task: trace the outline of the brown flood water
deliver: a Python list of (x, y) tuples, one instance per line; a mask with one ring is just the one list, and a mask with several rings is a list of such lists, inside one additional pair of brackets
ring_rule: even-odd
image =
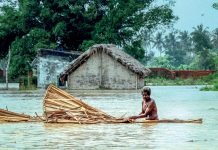
[[(218, 92), (205, 92), (199, 91), (199, 86), (152, 86), (152, 96), (156, 101), (158, 108), (159, 118), (163, 118), (172, 119), (176, 118), (183, 119), (190, 119), (203, 118), (203, 124), (172, 124), (168, 123), (150, 124), (102, 124), (86, 125), (64, 124), (25, 123), (0, 123), (0, 150), (21, 149), (71, 149), (121, 149), (152, 149), (163, 150), (167, 149), (190, 150), (201, 149), (205, 150), (217, 149), (218, 145)], [(105, 91), (97, 90), (95, 91), (68, 91), (72, 94), (80, 98), (89, 104), (117, 117), (124, 115), (127, 116), (138, 114), (141, 109), (141, 96), (139, 91)], [(12, 111), (34, 115), (35, 113), (42, 114), (42, 102), (44, 90), (23, 92), (19, 91), (0, 91), (0, 108), (7, 108)]]

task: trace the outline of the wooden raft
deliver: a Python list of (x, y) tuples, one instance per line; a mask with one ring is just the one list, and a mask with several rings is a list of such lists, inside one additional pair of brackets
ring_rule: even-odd
[(2, 109), (0, 109), (0, 122), (28, 122), (32, 121), (31, 122), (35, 120), (34, 117), (29, 116), (29, 115), (17, 113)]
[(129, 120), (126, 118), (116, 118), (107, 114), (106, 113), (87, 104), (81, 100), (58, 88), (53, 85), (49, 85), (49, 86), (45, 94), (43, 107), (44, 109), (44, 115), (43, 115), (47, 123), (65, 123), (86, 124), (107, 123), (202, 123), (202, 119), (186, 120), (173, 119), (151, 120), (137, 120), (133, 122), (133, 121)]
[(91, 106), (90, 106), (81, 100), (58, 88), (53, 85), (49, 85), (48, 89), (46, 91), (45, 96), (43, 100), (43, 116), (41, 117), (36, 114), (34, 117), (29, 115), (17, 113), (2, 109), (0, 109), (0, 123), (5, 122), (35, 122), (58, 123), (64, 123), (85, 124), (108, 123), (202, 123), (202, 119), (182, 120), (177, 119), (147, 120), (142, 120), (142, 119), (134, 121), (134, 122), (125, 118), (117, 118), (109, 115), (102, 111)]

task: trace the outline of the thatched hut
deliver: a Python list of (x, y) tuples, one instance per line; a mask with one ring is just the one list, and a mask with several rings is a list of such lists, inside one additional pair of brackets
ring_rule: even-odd
[(69, 64), (69, 65), (60, 75), (61, 80), (66, 83), (67, 89), (138, 89), (144, 87), (144, 77), (150, 73), (150, 70), (145, 68), (142, 64), (132, 57), (127, 54), (122, 50), (117, 48), (115, 45), (109, 44), (99, 44), (91, 47), (85, 52), (76, 59)]

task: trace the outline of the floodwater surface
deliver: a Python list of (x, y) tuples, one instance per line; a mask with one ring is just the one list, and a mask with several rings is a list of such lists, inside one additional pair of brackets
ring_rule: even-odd
[[(199, 91), (200, 86), (152, 86), (152, 96), (156, 101), (158, 109), (159, 119), (172, 119), (176, 118), (181, 119), (192, 119), (203, 118), (203, 124), (176, 124), (170, 123), (148, 124), (139, 123), (135, 124), (102, 124), (86, 125), (64, 124), (29, 123), (0, 123), (0, 150), (21, 149), (70, 149), (115, 149), (119, 150), (126, 149), (152, 149), (163, 150), (167, 149), (206, 150), (217, 149), (218, 145), (218, 92), (209, 92)], [(109, 114), (118, 117), (136, 115), (141, 111), (141, 103), (142, 99), (139, 91), (115, 91), (111, 90), (105, 91), (100, 90), (90, 91), (68, 91), (73, 95), (80, 98), (89, 104), (100, 109)], [(36, 91), (23, 92), (21, 91), (0, 91), (0, 108), (7, 108), (12, 111), (33, 115), (37, 114), (42, 115), (42, 101), (45, 90), (38, 90)]]

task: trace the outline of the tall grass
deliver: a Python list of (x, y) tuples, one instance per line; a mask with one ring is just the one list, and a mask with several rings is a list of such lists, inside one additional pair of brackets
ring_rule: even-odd
[(218, 91), (218, 72), (215, 73), (203, 78), (203, 80), (204, 80), (209, 83), (209, 86), (204, 86), (206, 87), (201, 88), (201, 90), (208, 91)]

